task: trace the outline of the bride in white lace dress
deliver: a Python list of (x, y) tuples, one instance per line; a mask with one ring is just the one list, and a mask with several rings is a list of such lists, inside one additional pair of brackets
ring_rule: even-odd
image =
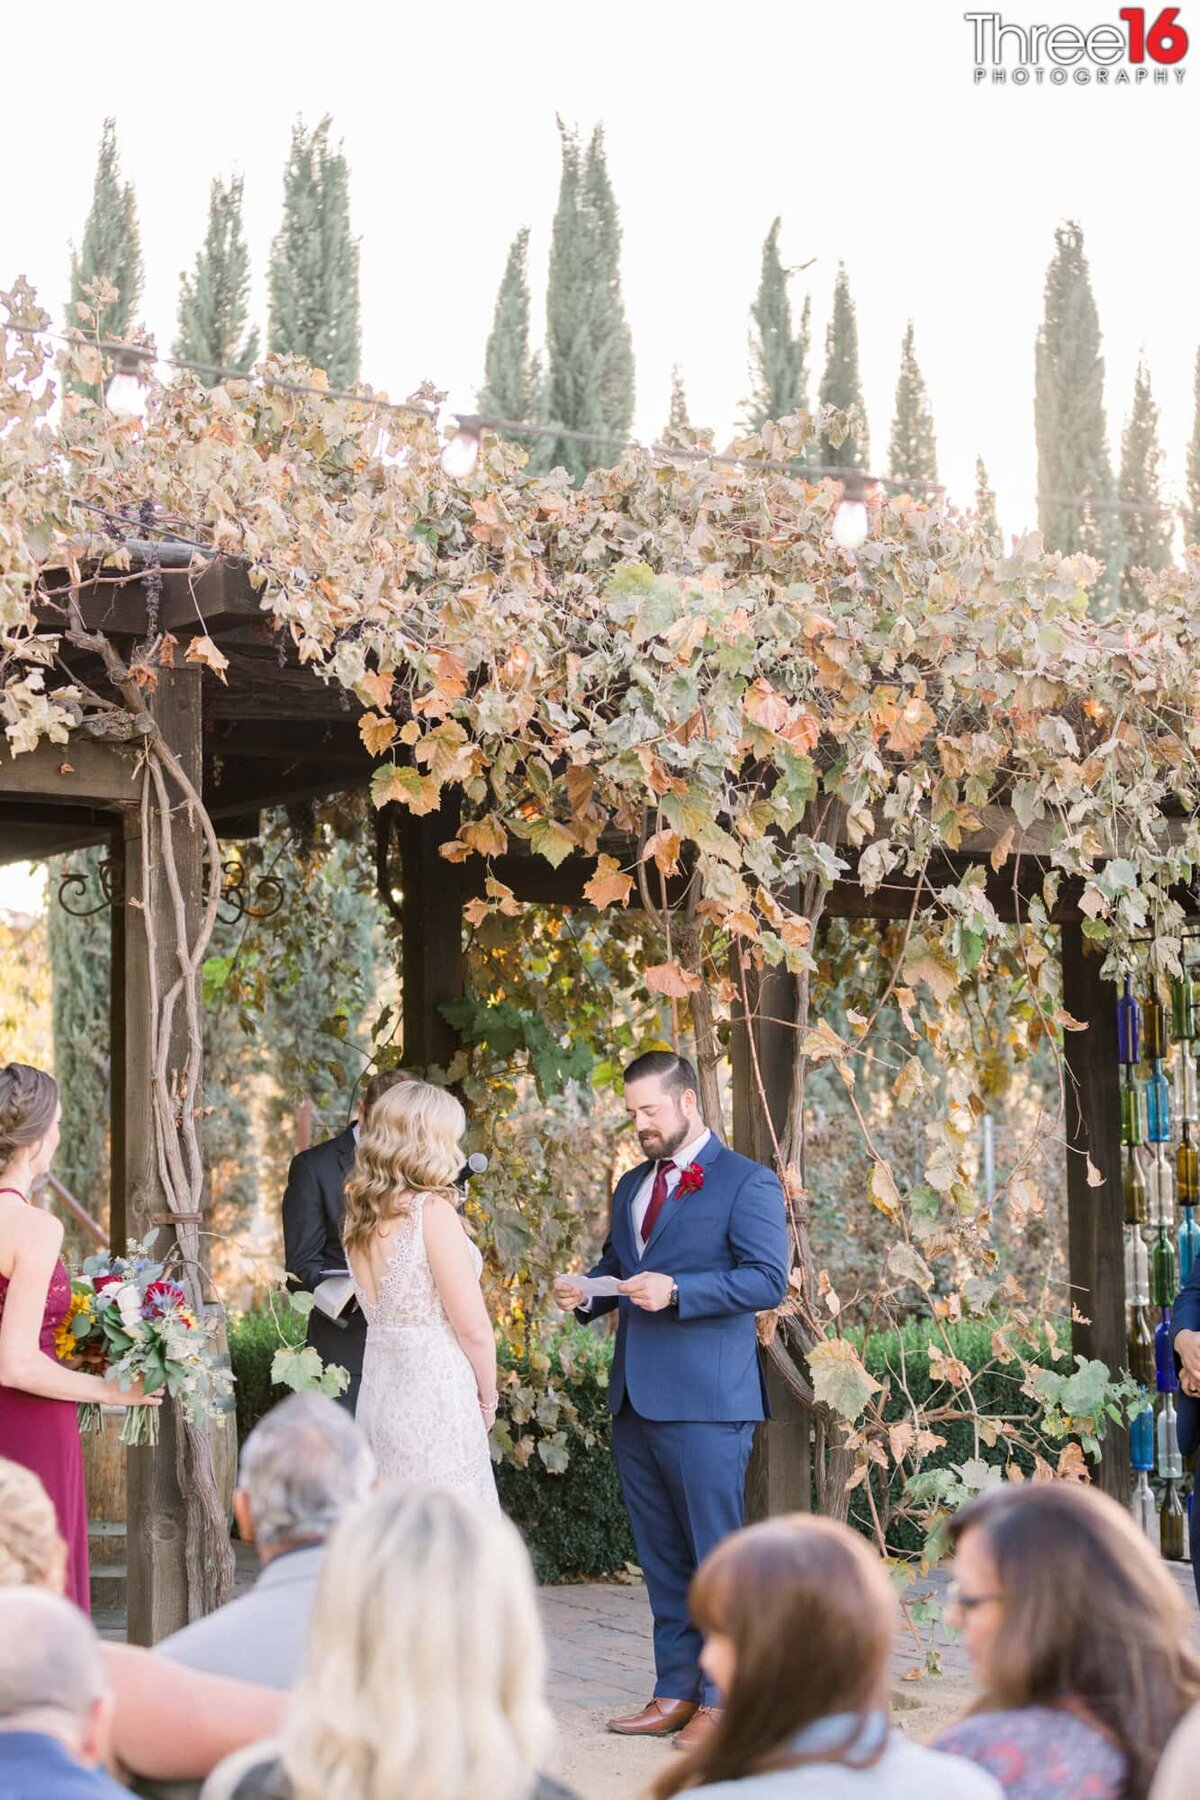
[(368, 1323), (362, 1382), (356, 1413), (382, 1476), (464, 1493), (498, 1506), (487, 1437), (498, 1406), (495, 1341), (480, 1285), (482, 1259), (458, 1216), (453, 1180), (461, 1167), (465, 1116), (459, 1102), (443, 1090), (413, 1079), (390, 1089), (372, 1108), (347, 1182), (344, 1242), (357, 1296)]

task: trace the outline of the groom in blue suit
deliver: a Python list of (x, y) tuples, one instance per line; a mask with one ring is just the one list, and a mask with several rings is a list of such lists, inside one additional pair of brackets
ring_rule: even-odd
[(699, 1111), (697, 1078), (689, 1062), (668, 1051), (641, 1056), (624, 1072), (624, 1102), (647, 1159), (616, 1184), (608, 1239), (590, 1276), (617, 1278), (621, 1296), (588, 1299), (578, 1282), (561, 1277), (554, 1298), (585, 1321), (617, 1308), (619, 1319), (610, 1386), (613, 1440), (621, 1485), (652, 1607), (657, 1681), (653, 1698), (640, 1713), (608, 1722), (618, 1734), (665, 1736), (679, 1731), (685, 1748), (710, 1727), (721, 1698), (700, 1669), (701, 1636), (689, 1620), (686, 1594), (695, 1569), (713, 1547), (743, 1524), (745, 1476), (756, 1423), (769, 1415), (754, 1315), (777, 1307), (787, 1289), (789, 1246), (784, 1200), (779, 1181), (769, 1169), (727, 1149), (705, 1125)]

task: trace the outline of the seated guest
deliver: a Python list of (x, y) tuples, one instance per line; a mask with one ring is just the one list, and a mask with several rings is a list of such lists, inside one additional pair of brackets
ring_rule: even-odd
[(890, 1728), (887, 1710), (889, 1661), (898, 1610), (880, 1557), (846, 1526), (800, 1513), (756, 1525), (727, 1538), (702, 1561), (689, 1591), (689, 1611), (705, 1637), (700, 1659), (706, 1676), (726, 1698), (717, 1722), (691, 1752), (663, 1772), (650, 1790), (655, 1800), (685, 1791), (748, 1800), (1000, 1800), (1001, 1790), (991, 1778), (967, 1762), (911, 1742)]
[[(116, 1762), (137, 1777), (162, 1781), (193, 1781), (203, 1778), (225, 1755), (276, 1728), (283, 1714), (282, 1697), (265, 1688), (197, 1673), (160, 1660), (148, 1650), (116, 1643), (100, 1646), (105, 1679), (112, 1695), (112, 1749)], [(0, 1459), (0, 1600), (10, 1593), (41, 1589), (61, 1597), (67, 1566), (66, 1547), (59, 1533), (55, 1508), (37, 1477), (22, 1466)], [(0, 1782), (0, 1796), (19, 1793)]]
[(83, 1613), (63, 1598), (29, 1587), (8, 1587), (0, 1591), (0, 1794), (17, 1800), (119, 1800), (125, 1791), (100, 1767), (106, 1757), (111, 1704), (96, 1634)]
[(242, 1450), (234, 1509), (241, 1537), (255, 1544), (262, 1567), (253, 1590), (160, 1642), (157, 1652), (189, 1667), (282, 1689), (291, 1689), (300, 1674), (307, 1648), (309, 1622), (327, 1538), (340, 1518), (369, 1495), (375, 1476), (373, 1459), (350, 1414), (322, 1394), (306, 1393), (292, 1396), (269, 1412), (251, 1431)]
[(382, 1490), (339, 1527), (330, 1544), (314, 1608), (309, 1662), (279, 1738), (231, 1758), (205, 1783), (202, 1800), (400, 1800), (417, 1793), (425, 1800), (561, 1800), (566, 1791), (537, 1773), (551, 1728), (543, 1693), (545, 1659), (530, 1562), (518, 1532), (501, 1514), (449, 1493), (394, 1487)]
[(983, 1693), (967, 1718), (940, 1735), (938, 1744), (993, 1771), (1010, 1800), (1144, 1800), (1167, 1741), (1190, 1705), (1200, 1699), (1200, 1663), (1191, 1648), (1189, 1611), (1165, 1566), (1122, 1506), (1091, 1488), (1059, 1481), (996, 1488), (963, 1506), (951, 1524), (955, 1578), (948, 1617), (962, 1632)]

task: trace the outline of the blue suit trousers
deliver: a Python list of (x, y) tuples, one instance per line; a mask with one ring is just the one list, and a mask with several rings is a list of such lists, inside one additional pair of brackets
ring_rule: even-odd
[(745, 1477), (754, 1435), (754, 1423), (645, 1420), (626, 1402), (611, 1422), (618, 1472), (654, 1617), (655, 1696), (721, 1706), (723, 1700), (699, 1669), (702, 1635), (690, 1622), (687, 1603), (689, 1584), (699, 1564), (720, 1541), (743, 1525)]

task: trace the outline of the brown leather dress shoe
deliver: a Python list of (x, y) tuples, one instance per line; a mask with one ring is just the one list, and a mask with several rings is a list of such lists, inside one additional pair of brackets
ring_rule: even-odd
[(637, 1714), (608, 1721), (607, 1729), (621, 1735), (663, 1737), (682, 1731), (697, 1714), (699, 1709), (696, 1703), (667, 1697), (655, 1697)]
[(696, 1747), (714, 1728), (722, 1715), (722, 1709), (703, 1705), (694, 1710), (694, 1715), (686, 1726), (675, 1739), (675, 1747), (680, 1750), (686, 1752)]

